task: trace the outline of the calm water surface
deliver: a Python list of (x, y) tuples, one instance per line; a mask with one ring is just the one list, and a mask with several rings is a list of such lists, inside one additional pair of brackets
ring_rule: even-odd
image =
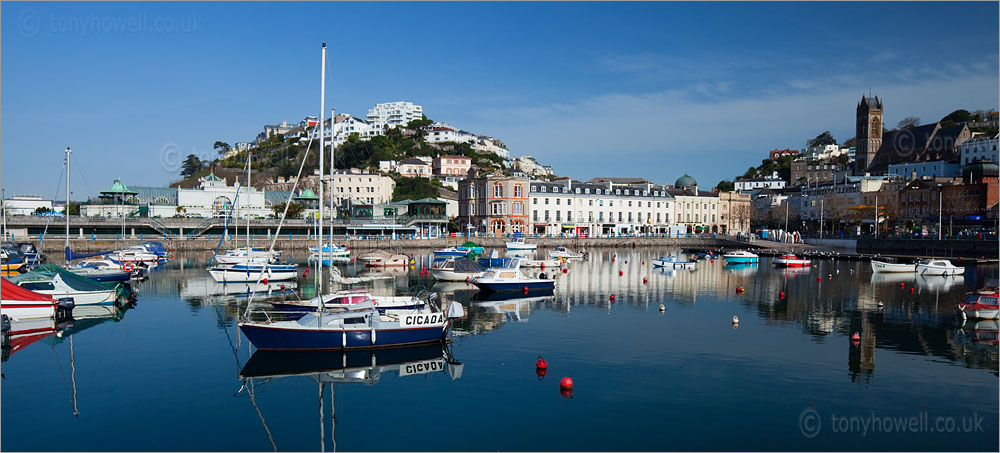
[[(137, 306), (122, 313), (82, 312), (59, 332), (18, 342), (2, 362), (2, 450), (86, 451), (457, 450), (998, 450), (998, 358), (996, 322), (957, 324), (951, 308), (964, 295), (997, 274), (997, 266), (969, 267), (964, 277), (873, 276), (868, 263), (822, 260), (806, 271), (776, 271), (767, 258), (758, 266), (732, 266), (704, 261), (693, 271), (655, 271), (648, 260), (675, 250), (629, 250), (613, 256), (601, 250), (559, 274), (554, 297), (478, 301), (473, 286), (437, 283), (417, 271), (427, 255), (417, 255), (418, 267), (369, 284), (377, 294), (402, 294), (419, 284), (465, 305), (469, 315), (455, 326), (451, 344), (353, 353), (257, 354), (235, 327), (246, 287), (216, 285), (207, 274), (203, 255), (178, 256), (136, 286), (140, 294)], [(576, 385), (571, 394), (560, 393), (559, 378), (571, 375)], [(297, 282), (303, 298), (315, 292), (311, 277)], [(549, 362), (548, 374), (537, 376), (534, 364), (540, 354)], [(371, 275), (348, 264), (343, 273)], [(856, 331), (863, 337), (856, 346), (849, 337)]]

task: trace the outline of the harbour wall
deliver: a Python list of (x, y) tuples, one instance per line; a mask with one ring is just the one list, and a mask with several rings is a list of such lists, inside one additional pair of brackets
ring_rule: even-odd
[(807, 238), (803, 240), (803, 242), (810, 245), (814, 245), (824, 247), (840, 249), (850, 252), (856, 251), (857, 247), (857, 240), (849, 239), (829, 239)]
[[(528, 242), (536, 244), (543, 248), (564, 247), (573, 250), (599, 248), (636, 249), (646, 247), (673, 248), (746, 248), (754, 246), (741, 242), (718, 238), (531, 238)], [(412, 239), (368, 239), (364, 240), (335, 238), (334, 243), (358, 250), (381, 249), (392, 251), (418, 249), (435, 249), (459, 244), (471, 239), (457, 238)], [(73, 251), (83, 253), (111, 250), (140, 243), (140, 239), (114, 240), (95, 240), (74, 238), (70, 240), (70, 246)], [(219, 244), (218, 237), (214, 240), (202, 239), (178, 240), (149, 237), (145, 239), (163, 243), (166, 249), (172, 252), (189, 251), (213, 251)], [(316, 245), (317, 241), (302, 239), (280, 239), (275, 242), (275, 250), (303, 250)], [(48, 253), (62, 253), (64, 246), (64, 238), (48, 237), (42, 245), (42, 251)], [(487, 248), (505, 249), (506, 238), (472, 238), (471, 240)], [(228, 240), (222, 242), (222, 249), (245, 246), (246, 240), (238, 237), (236, 241)], [(271, 241), (266, 239), (255, 239), (250, 242), (251, 246), (265, 248), (270, 247)]]

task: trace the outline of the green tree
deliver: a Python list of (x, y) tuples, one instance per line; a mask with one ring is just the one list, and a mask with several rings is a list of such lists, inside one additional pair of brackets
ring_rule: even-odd
[(226, 153), (230, 150), (230, 146), (228, 143), (220, 141), (216, 141), (213, 146), (213, 149), (217, 150), (218, 154), (222, 155)]
[(71, 215), (80, 215), (80, 203), (78, 202), (70, 202), (68, 205), (68, 214)]
[(728, 192), (734, 190), (734, 182), (727, 180), (722, 180), (717, 184), (716, 189), (720, 192)]
[(958, 123), (967, 122), (972, 119), (972, 115), (969, 111), (962, 109), (958, 109), (945, 116), (941, 121), (943, 123), (948, 123), (951, 125)]
[(34, 213), (32, 214), (37, 215), (45, 213), (52, 212), (50, 208), (42, 206), (35, 208)]
[[(304, 210), (304, 205), (297, 203), (293, 202), (289, 204), (287, 215), (286, 218), (299, 218), (302, 214)], [(281, 203), (273, 206), (272, 210), (276, 218), (280, 218), (284, 212), (286, 202)]]
[(393, 201), (407, 200), (408, 199), (412, 200), (430, 197), (436, 197), (440, 194), (438, 188), (429, 178), (415, 177), (401, 177), (396, 180), (396, 184), (393, 193)]
[(857, 138), (853, 137), (844, 142), (841, 146), (844, 147), (848, 148), (856, 146), (856, 139)]
[(835, 139), (829, 131), (825, 131), (808, 141), (807, 142), (807, 147), (811, 148), (819, 146), (832, 145), (837, 143)]
[(182, 168), (180, 174), (185, 177), (189, 177), (195, 174), (202, 168), (203, 164), (201, 160), (197, 156), (193, 154), (189, 154), (185, 160), (182, 164)]
[(753, 179), (757, 177), (758, 173), (757, 168), (753, 167), (749, 167), (748, 169), (741, 178), (742, 179)]

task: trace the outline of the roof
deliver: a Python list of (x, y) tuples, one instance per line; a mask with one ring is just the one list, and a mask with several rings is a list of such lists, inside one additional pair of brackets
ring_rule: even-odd
[(890, 131), (883, 134), (882, 143), (867, 170), (874, 173), (886, 171), (890, 164), (909, 162), (918, 162), (934, 160), (957, 160), (957, 146), (963, 142), (962, 138), (966, 134), (967, 126), (963, 124), (949, 127), (941, 127), (940, 123), (933, 123), (905, 129)]
[(205, 181), (210, 181), (215, 182), (222, 181), (222, 179), (215, 175), (214, 172), (210, 172), (210, 174), (202, 179)]
[(588, 183), (609, 182), (620, 184), (646, 184), (650, 182), (644, 178), (638, 177), (596, 177), (587, 181)]
[(420, 159), (412, 157), (408, 157), (398, 162), (398, 165), (429, 165), (424, 161)]
[(306, 189), (302, 192), (294, 199), (309, 200), (318, 200), (318, 196), (310, 189)]
[(471, 158), (466, 156), (456, 155), (443, 155), (436, 158), (439, 159), (466, 159), (471, 160)]
[(137, 192), (129, 190), (127, 186), (120, 181), (121, 180), (116, 179), (110, 189), (106, 191), (101, 192), (102, 195), (125, 194), (136, 194)]
[[(131, 189), (135, 191), (140, 203), (173, 205), (177, 205), (178, 195), (178, 188), (172, 188), (135, 186)], [(165, 203), (162, 199), (166, 199)]]
[(686, 173), (675, 181), (674, 186), (679, 188), (691, 186), (697, 186), (697, 181), (692, 177)]
[(265, 200), (265, 204), (271, 206), (280, 204), (285, 203), (288, 199), (291, 192), (289, 191), (264, 191)]
[(401, 205), (420, 204), (446, 204), (446, 202), (435, 198), (426, 197), (428, 198), (424, 198), (415, 200), (402, 200), (393, 202), (391, 203)]

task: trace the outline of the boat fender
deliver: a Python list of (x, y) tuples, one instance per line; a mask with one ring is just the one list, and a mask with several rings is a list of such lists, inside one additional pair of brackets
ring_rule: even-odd
[(821, 281), (821, 276), (817, 276), (817, 281)]
[(342, 335), (342, 347), (346, 348), (347, 343), (346, 332), (343, 332)]
[(464, 281), (468, 284), (469, 283), (471, 283), (471, 277), (467, 276), (466, 280)]
[(371, 334), (371, 344), (374, 345), (375, 345), (376, 341), (376, 330), (373, 328), (372, 327)]
[(543, 356), (538, 356), (538, 358), (536, 362), (536, 368), (541, 369), (546, 369), (547, 367), (547, 362), (541, 357)]
[(547, 277), (545, 273), (544, 272), (539, 274), (539, 278), (543, 280), (547, 279)]

